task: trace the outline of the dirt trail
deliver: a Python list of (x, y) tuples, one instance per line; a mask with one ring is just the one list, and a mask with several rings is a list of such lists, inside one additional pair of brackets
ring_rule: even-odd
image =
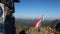
[(40, 29), (42, 30), (38, 31), (38, 27), (37, 29), (32, 28), (25, 32), (28, 34), (55, 34), (55, 30), (51, 29), (53, 28), (47, 27), (41, 27)]
[[(40, 30), (39, 32), (37, 27), (36, 29), (32, 27), (28, 30), (24, 32), (27, 34), (60, 34), (60, 32), (58, 32), (55, 30), (48, 26), (46, 27), (44, 26), (40, 28)], [(16, 28), (16, 34), (20, 34), (18, 33), (22, 31), (22, 28), (18, 26)]]
[(21, 32), (23, 28), (18, 25), (16, 27), (16, 34), (20, 34), (18, 33)]
[(60, 34), (60, 32), (56, 31), (57, 30), (50, 28), (52, 27), (46, 26), (48, 27), (41, 27), (39, 32), (37, 27), (37, 29), (33, 28), (32, 28), (25, 32), (28, 34)]

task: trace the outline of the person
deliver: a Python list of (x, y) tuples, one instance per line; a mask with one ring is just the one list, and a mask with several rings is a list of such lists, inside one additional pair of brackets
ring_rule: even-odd
[(16, 34), (15, 31), (16, 30), (15, 27), (15, 18), (11, 16), (13, 15), (9, 14), (7, 16), (6, 14), (6, 19), (4, 25), (5, 23), (5, 34)]
[(1, 7), (0, 8), (0, 17), (2, 17), (3, 11)]

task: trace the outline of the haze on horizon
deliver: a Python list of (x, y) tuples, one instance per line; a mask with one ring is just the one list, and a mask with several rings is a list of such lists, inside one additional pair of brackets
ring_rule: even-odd
[(15, 3), (15, 11), (16, 9), (15, 13), (15, 17), (18, 18), (38, 18), (42, 16), (44, 14), (45, 19), (46, 18), (50, 18), (53, 19), (51, 18), (56, 19), (60, 19), (60, 0), (21, 0), (21, 2), (19, 3)]

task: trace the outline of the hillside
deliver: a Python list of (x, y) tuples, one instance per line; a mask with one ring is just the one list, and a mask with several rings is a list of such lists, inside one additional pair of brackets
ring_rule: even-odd
[[(60, 34), (60, 32), (54, 27), (56, 27), (59, 22), (60, 24), (60, 20), (55, 20), (51, 22), (44, 25), (40, 27), (40, 31), (38, 31), (38, 28), (30, 27), (25, 27), (21, 26), (23, 27), (19, 26), (16, 26), (16, 31), (17, 29), (16, 33), (18, 34)], [(18, 32), (19, 33), (17, 33), (17, 32)]]

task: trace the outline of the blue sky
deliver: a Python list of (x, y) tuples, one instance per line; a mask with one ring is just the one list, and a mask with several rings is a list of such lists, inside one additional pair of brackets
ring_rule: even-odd
[(60, 18), (60, 0), (21, 0), (21, 2), (19, 3), (15, 3), (15, 17), (18, 18), (38, 18), (42, 16), (44, 13), (45, 18)]

